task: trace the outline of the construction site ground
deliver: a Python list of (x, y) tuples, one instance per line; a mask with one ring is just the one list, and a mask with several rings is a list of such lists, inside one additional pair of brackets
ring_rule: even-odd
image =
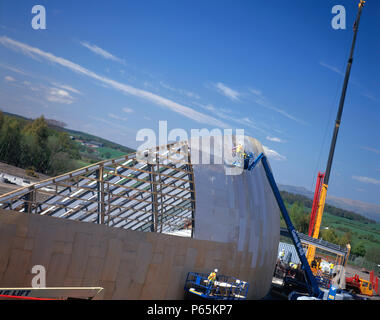
[[(270, 291), (264, 299), (265, 300), (287, 300), (287, 296), (283, 294), (282, 294), (280, 289), (282, 284), (282, 280), (277, 278), (273, 278), (272, 282), (272, 286)], [(370, 276), (369, 271), (357, 266), (347, 265), (346, 268), (346, 277), (350, 277), (356, 274), (358, 274), (360, 278), (370, 281)], [(356, 295), (362, 298), (363, 298), (371, 300), (380, 300), (380, 296), (378, 295), (374, 292), (374, 294), (371, 298), (371, 296), (361, 295)], [(380, 278), (380, 274), (375, 274), (375, 278), (376, 276)]]

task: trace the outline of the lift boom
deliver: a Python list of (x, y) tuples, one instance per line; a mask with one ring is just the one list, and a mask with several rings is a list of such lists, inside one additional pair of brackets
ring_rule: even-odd
[(266, 174), (267, 179), (273, 192), (282, 215), (285, 221), (287, 228), (297, 252), (302, 265), (303, 270), (305, 271), (306, 280), (308, 289), (310, 295), (318, 298), (322, 298), (323, 292), (319, 288), (318, 284), (312, 272), (301, 243), (296, 230), (293, 225), (276, 183), (268, 163), (266, 156), (262, 152), (247, 169), (250, 171), (260, 162), (262, 163)]

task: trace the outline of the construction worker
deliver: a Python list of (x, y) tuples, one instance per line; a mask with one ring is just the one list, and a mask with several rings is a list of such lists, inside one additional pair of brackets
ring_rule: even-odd
[(242, 145), (240, 143), (239, 145), (233, 148), (232, 151), (235, 152), (235, 157), (234, 155), (235, 160), (232, 164), (238, 167), (240, 167), (242, 166), (242, 162), (244, 158), (244, 150)]
[(216, 274), (218, 271), (218, 269), (215, 269), (213, 272), (212, 271), (208, 277), (209, 284), (210, 283), (214, 283), (214, 282), (216, 279)]
[(332, 263), (330, 263), (330, 275), (332, 275), (334, 267), (334, 264)]
[(243, 153), (244, 149), (243, 151), (243, 147), (240, 143), (235, 149), (236, 150), (236, 154), (238, 154), (238, 155), (242, 153)]
[(298, 265), (292, 262), (290, 262), (289, 266), (293, 269), (297, 269), (298, 267)]
[(280, 253), (280, 260), (283, 261), (285, 255), (285, 251), (283, 248)]

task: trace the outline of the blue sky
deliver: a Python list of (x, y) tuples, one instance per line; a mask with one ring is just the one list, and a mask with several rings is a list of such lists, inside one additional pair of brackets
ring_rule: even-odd
[[(41, 115), (63, 121), (71, 128), (91, 133), (130, 147), (137, 147), (136, 132), (144, 127), (158, 130), (158, 120), (167, 120), (169, 130), (182, 127), (190, 134), (190, 129), (221, 128), (244, 129), (246, 134), (257, 138), (266, 148), (276, 180), (280, 183), (306, 187), (313, 191), (317, 172), (325, 170), (330, 142), (353, 33), (352, 27), (357, 11), (357, 0), (267, 1), (197, 1), (53, 1), (0, 1), (0, 109), (33, 118)], [(380, 3), (374, 0), (368, 0), (363, 11), (346, 100), (329, 186), (328, 194), (380, 204), (380, 152), (379, 125), (380, 119), (379, 60)], [(34, 30), (31, 26), (32, 8), (36, 3), (46, 7), (46, 30)], [(346, 8), (346, 30), (333, 30), (331, 8), (338, 3)]]

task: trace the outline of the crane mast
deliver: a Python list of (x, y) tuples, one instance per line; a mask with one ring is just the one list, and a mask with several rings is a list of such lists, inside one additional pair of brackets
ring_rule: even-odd
[[(318, 238), (325, 204), (328, 186), (332, 165), (335, 149), (337, 139), (340, 126), (346, 94), (349, 79), (352, 65), (353, 61), (353, 57), (359, 25), (361, 15), (364, 5), (365, 1), (360, 0), (358, 11), (354, 25), (353, 29), (354, 33), (349, 58), (347, 63), (345, 75), (336, 119), (327, 163), (324, 177), (321, 190), (320, 191), (319, 203), (314, 225), (313, 238)], [(314, 258), (315, 254), (315, 247), (310, 245), (307, 253), (307, 257), (309, 265)]]

